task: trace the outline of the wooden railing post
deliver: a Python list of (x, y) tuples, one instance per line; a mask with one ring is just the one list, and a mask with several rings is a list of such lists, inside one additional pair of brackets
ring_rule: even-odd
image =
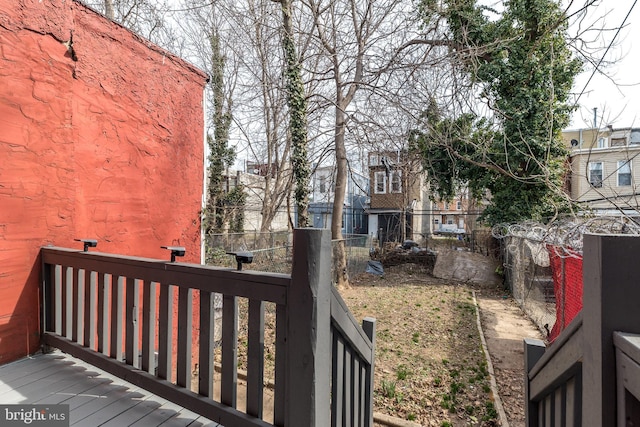
[(584, 349), (583, 358), (583, 420), (589, 420), (590, 425), (613, 426), (616, 422), (616, 364), (613, 337), (613, 332), (618, 330), (630, 333), (640, 333), (640, 316), (638, 316), (638, 301), (640, 301), (640, 286), (638, 286), (638, 255), (640, 251), (640, 240), (639, 236), (621, 235), (588, 235), (584, 235), (583, 279), (584, 283), (583, 304)]
[(364, 427), (373, 427), (374, 385), (375, 356), (376, 340), (376, 319), (367, 316), (362, 323), (362, 328), (372, 344), (371, 359), (371, 364), (365, 367), (365, 387), (364, 394), (365, 392)]
[(531, 402), (529, 373), (545, 352), (545, 346), (543, 341), (537, 339), (525, 338), (524, 341), (524, 358), (525, 370), (524, 374), (525, 398), (525, 417), (526, 427), (533, 427), (539, 425), (539, 419), (538, 404)]
[(331, 358), (330, 324), (331, 266), (331, 244), (329, 230), (311, 229), (295, 229), (294, 234), (294, 244), (292, 280), (287, 299), (287, 365), (285, 395), (285, 426), (292, 426), (324, 427), (330, 425), (330, 392)]

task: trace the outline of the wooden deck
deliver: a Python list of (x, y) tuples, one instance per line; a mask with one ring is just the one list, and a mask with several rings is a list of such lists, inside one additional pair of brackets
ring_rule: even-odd
[(5, 404), (68, 404), (70, 412), (70, 424), (77, 427), (86, 426), (136, 426), (143, 427), (158, 426), (175, 427), (182, 426), (197, 427), (201, 426), (221, 427), (221, 425), (198, 415), (69, 355), (56, 351), (49, 354), (40, 354), (11, 363), (0, 366), (0, 403)]

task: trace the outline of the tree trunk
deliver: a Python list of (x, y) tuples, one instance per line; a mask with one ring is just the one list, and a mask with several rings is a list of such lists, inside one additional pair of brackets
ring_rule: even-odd
[(114, 17), (113, 0), (104, 0), (105, 12), (105, 16), (113, 21)]
[(292, 142), (292, 164), (295, 183), (295, 201), (298, 215), (297, 226), (301, 228), (307, 227), (309, 222), (308, 213), (308, 204), (310, 172), (307, 154), (307, 129), (306, 100), (301, 73), (301, 66), (296, 51), (293, 33), (291, 0), (280, 0), (282, 9), (284, 33), (283, 38), (283, 45), (286, 64), (287, 99), (289, 110), (290, 120), (289, 124)]
[(335, 145), (336, 167), (336, 176), (331, 227), (331, 231), (333, 243), (333, 258), (334, 282), (339, 289), (349, 287), (349, 280), (347, 267), (346, 250), (345, 241), (342, 234), (342, 220), (348, 173), (347, 166), (347, 160), (345, 144), (345, 114), (339, 102), (335, 110)]

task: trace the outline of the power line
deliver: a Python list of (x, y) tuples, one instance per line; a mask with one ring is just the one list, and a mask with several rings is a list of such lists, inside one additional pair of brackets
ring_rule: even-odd
[(582, 95), (583, 95), (595, 74), (598, 70), (602, 62), (618, 36), (636, 5), (638, 0), (634, 0), (634, 2), (625, 17), (621, 24), (618, 28), (614, 36), (610, 42), (601, 58), (599, 60), (589, 78), (582, 90), (577, 97), (574, 103), (573, 108), (577, 105)]

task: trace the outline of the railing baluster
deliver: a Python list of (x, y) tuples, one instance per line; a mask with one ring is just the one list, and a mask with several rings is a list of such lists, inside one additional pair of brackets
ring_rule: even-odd
[(276, 336), (275, 367), (274, 412), (274, 424), (278, 426), (284, 425), (285, 415), (285, 399), (286, 389), (285, 391), (287, 365), (286, 354), (286, 335), (287, 309), (286, 305), (280, 304), (276, 304)]
[(73, 276), (72, 295), (73, 301), (72, 314), (73, 312), (72, 321), (72, 341), (79, 343), (83, 335), (82, 301), (83, 285), (83, 269), (75, 269)]
[(344, 367), (344, 355), (345, 353), (344, 344), (338, 332), (334, 331), (333, 335), (332, 354), (332, 408), (331, 415), (332, 419), (331, 423), (332, 427), (342, 427), (344, 424)]
[(247, 372), (247, 400), (246, 405), (247, 413), (262, 419), (263, 409), (264, 364), (264, 302), (259, 300), (250, 299), (248, 309), (248, 349)]
[(352, 364), (350, 369), (351, 371), (352, 382), (351, 395), (352, 414), (351, 421), (350, 425), (355, 427), (359, 425), (359, 414), (360, 410), (359, 406), (360, 398), (359, 399), (360, 394), (359, 390), (360, 382), (360, 368), (359, 359), (357, 355), (352, 353)]
[(64, 300), (63, 305), (63, 327), (64, 335), (67, 339), (71, 339), (73, 323), (72, 319), (73, 313), (73, 271), (71, 267), (62, 267), (62, 276), (64, 289), (63, 290), (63, 296)]
[(191, 389), (191, 368), (193, 309), (193, 289), (185, 287), (179, 287), (178, 296), (178, 344), (177, 367), (177, 385)]
[(135, 367), (139, 367), (139, 327), (138, 323), (139, 309), (139, 288), (137, 279), (127, 277), (126, 282), (126, 330), (125, 359), (126, 363)]
[(97, 334), (98, 344), (97, 351), (108, 356), (109, 340), (109, 312), (110, 280), (111, 276), (108, 274), (98, 273), (97, 296)]
[(165, 379), (171, 383), (173, 379), (172, 353), (173, 351), (173, 308), (174, 286), (171, 285), (161, 284), (160, 289), (159, 305), (160, 305), (158, 328), (159, 333), (158, 342), (159, 340), (158, 359), (158, 377)]
[(123, 335), (123, 314), (124, 292), (124, 282), (125, 278), (119, 276), (116, 281), (112, 276), (111, 287), (111, 320), (110, 337), (111, 341), (110, 346), (110, 357), (120, 361), (122, 360), (123, 352), (123, 343), (122, 339)]
[(237, 297), (230, 295), (223, 295), (223, 320), (222, 343), (222, 364), (221, 387), (221, 402), (226, 405), (236, 409), (237, 397), (237, 320), (238, 312)]
[(155, 374), (155, 346), (156, 324), (156, 292), (157, 286), (156, 282), (144, 281), (143, 290), (143, 304), (142, 309), (143, 313), (142, 336), (142, 370)]
[(57, 335), (62, 335), (63, 331), (63, 292), (62, 269), (60, 265), (53, 266), (54, 282), (55, 304), (55, 313), (54, 330)]
[(200, 291), (200, 316), (199, 321), (200, 325), (199, 346), (199, 352), (198, 393), (203, 396), (213, 398), (214, 360), (215, 320), (215, 314), (213, 304), (214, 295), (210, 292), (204, 291)]
[(85, 270), (84, 279), (84, 326), (83, 330), (84, 336), (83, 340), (84, 346), (88, 347), (93, 350), (95, 350), (96, 318), (96, 282), (95, 273), (89, 270)]
[(352, 393), (353, 387), (352, 371), (353, 367), (353, 356), (351, 348), (345, 345), (344, 368), (343, 372), (344, 378), (344, 400), (344, 425), (348, 427), (352, 426), (352, 415), (353, 409), (352, 405), (353, 399)]
[(358, 406), (359, 420), (358, 427), (367, 427), (368, 423), (367, 419), (366, 406), (366, 362), (361, 361), (360, 366), (360, 384), (358, 385), (359, 395), (359, 402)]

